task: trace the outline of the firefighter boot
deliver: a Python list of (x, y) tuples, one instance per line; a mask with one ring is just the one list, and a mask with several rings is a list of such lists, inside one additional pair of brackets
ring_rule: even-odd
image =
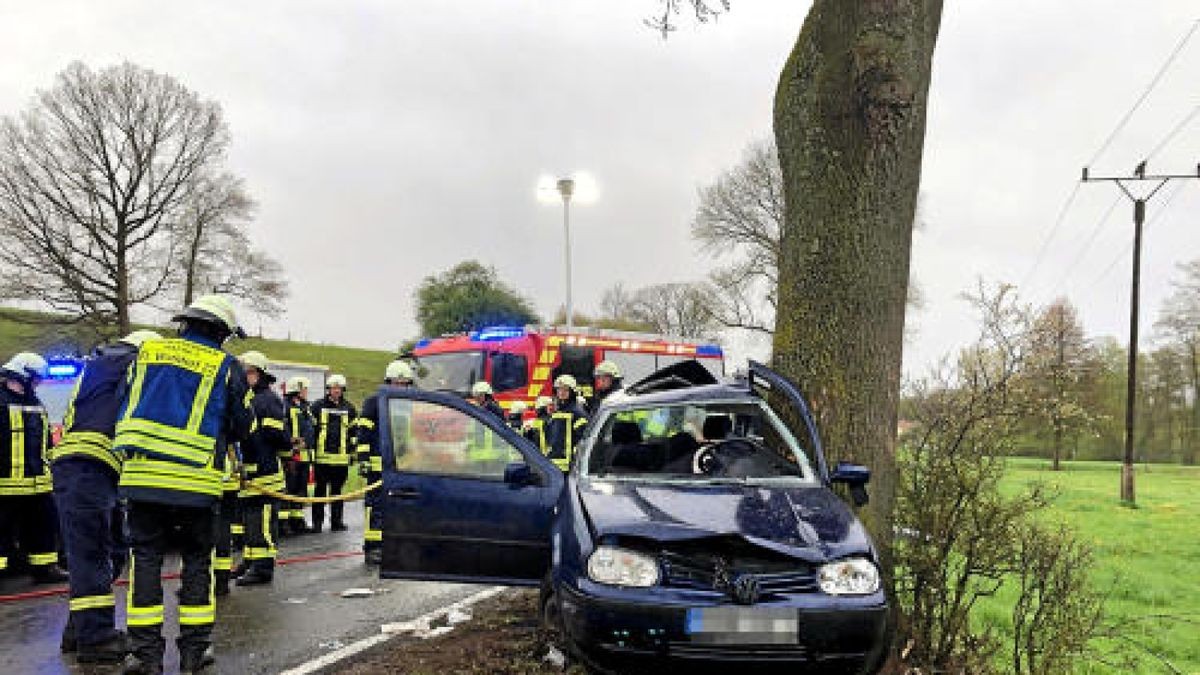
[(270, 584), (273, 579), (273, 568), (257, 565), (253, 565), (235, 582), (237, 586), (241, 587), (259, 585)]
[(63, 653), (75, 653), (78, 649), (77, 636), (73, 621), (69, 616), (61, 636), (60, 645), (60, 651)]
[(214, 595), (219, 597), (228, 595), (230, 591), (229, 584), (231, 575), (231, 571), (222, 570), (214, 571)]
[(382, 562), (382, 549), (372, 549), (365, 552), (364, 560), (366, 565), (371, 566), (379, 566)]
[(79, 645), (76, 659), (78, 663), (107, 664), (121, 663), (126, 657), (130, 650), (130, 645), (126, 634), (119, 632), (105, 642), (89, 645)]
[(122, 671), (123, 675), (162, 675), (163, 671), (161, 662), (144, 660), (135, 654), (129, 654), (126, 658), (124, 662)]

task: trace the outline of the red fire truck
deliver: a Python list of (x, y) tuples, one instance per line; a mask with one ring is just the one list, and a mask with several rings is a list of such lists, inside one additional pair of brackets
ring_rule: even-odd
[(684, 360), (695, 359), (717, 376), (724, 374), (723, 352), (720, 346), (658, 335), (582, 328), (569, 331), (559, 327), (491, 327), (469, 333), (420, 340), (413, 351), (418, 367), (418, 385), (425, 389), (454, 391), (465, 395), (476, 380), (486, 380), (492, 385), (498, 401), (507, 408), (512, 402), (523, 401), (532, 407), (538, 396), (552, 395), (552, 382), (562, 373), (576, 377), (585, 396), (591, 396), (593, 368), (603, 360), (611, 360), (620, 367), (625, 382), (632, 383), (659, 369)]

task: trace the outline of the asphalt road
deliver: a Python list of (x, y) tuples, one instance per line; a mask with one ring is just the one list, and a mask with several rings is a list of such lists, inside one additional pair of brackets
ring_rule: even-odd
[[(410, 619), (480, 591), (480, 586), (383, 580), (357, 556), (297, 563), (277, 568), (273, 585), (233, 589), (229, 596), (219, 599), (214, 641), (217, 657), (216, 673), (260, 674), (277, 673), (366, 637), (378, 634), (381, 624)], [(78, 674), (99, 675), (120, 671), (113, 667), (83, 667), (59, 653), (59, 636), (67, 614), (66, 595), (0, 603), (0, 673)], [(361, 550), (362, 506), (358, 503), (347, 505), (348, 532), (307, 535), (282, 540), (280, 559)], [(0, 579), (0, 596), (45, 588), (31, 587), (26, 577)], [(168, 626), (174, 625), (176, 581), (168, 581), (164, 599), (169, 617)], [(165, 663), (168, 673), (176, 672), (178, 658), (171, 632)], [(343, 598), (339, 595), (348, 588), (371, 588), (376, 594), (366, 598)], [(117, 588), (118, 625), (124, 625), (124, 587)], [(164, 572), (176, 572), (179, 564), (169, 560)]]

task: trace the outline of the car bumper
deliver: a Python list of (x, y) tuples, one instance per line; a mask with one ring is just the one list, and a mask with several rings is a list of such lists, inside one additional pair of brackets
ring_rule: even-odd
[[(590, 660), (603, 667), (622, 668), (629, 663), (666, 660), (704, 662), (720, 664), (743, 663), (760, 667), (775, 665), (791, 668), (803, 666), (800, 672), (856, 673), (873, 671), (885, 644), (888, 608), (881, 595), (867, 602), (846, 602), (814, 594), (766, 604), (771, 607), (793, 609), (797, 612), (799, 628), (797, 641), (786, 644), (729, 644), (695, 639), (686, 629), (688, 609), (723, 604), (714, 600), (700, 601), (682, 598), (645, 600), (601, 596), (579, 589), (560, 585), (558, 595), (565, 628), (573, 643)], [(830, 600), (823, 608), (822, 600)]]

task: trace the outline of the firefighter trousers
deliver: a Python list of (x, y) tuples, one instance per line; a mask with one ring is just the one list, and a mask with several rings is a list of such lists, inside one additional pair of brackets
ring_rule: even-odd
[[(364, 497), (364, 543), (363, 548), (364, 552), (382, 549), (383, 507), (383, 491), (381, 486), (366, 493)], [(382, 480), (382, 473), (369, 472), (365, 478), (368, 485)]]
[(147, 502), (131, 501), (128, 511), (128, 525), (131, 544), (130, 585), (126, 603), (128, 633), (134, 654), (146, 664), (161, 664), (165, 647), (163, 634), (163, 587), (160, 577), (165, 554), (172, 549), (179, 550), (182, 566), (178, 595), (179, 611), (179, 635), (177, 643), (182, 659), (196, 659), (210, 646), (212, 629), (215, 618), (212, 563), (214, 507), (187, 507)]
[(68, 621), (64, 629), (64, 637), (73, 637), (78, 644), (85, 646), (101, 643), (116, 637), (115, 624), (113, 582), (121, 573), (127, 558), (123, 531), (124, 519), (117, 500), (117, 474), (109, 467), (95, 460), (79, 457), (59, 460), (53, 464), (54, 491), (68, 567), (70, 596)]
[(57, 527), (57, 513), (51, 493), (43, 493), (0, 497), (0, 570), (16, 566), (17, 551), (13, 545), (17, 544), (29, 565), (35, 572), (58, 562), (56, 541)]
[[(310, 471), (308, 462), (294, 461), (288, 461), (285, 470), (286, 494), (297, 497), (308, 497), (308, 480)], [(279, 517), (281, 521), (288, 521), (296, 528), (304, 527), (305, 523), (304, 507), (302, 503), (291, 502), (280, 504)]]
[[(348, 475), (348, 467), (317, 463), (315, 467), (315, 477), (314, 496), (321, 497), (340, 495)], [(344, 505), (342, 501), (331, 503), (331, 523), (333, 527), (340, 528), (344, 526)], [(320, 530), (324, 522), (324, 504), (314, 503), (312, 512), (314, 530)]]
[(258, 572), (269, 577), (273, 575), (277, 553), (276, 542), (278, 537), (277, 506), (276, 500), (263, 496), (241, 497), (241, 505), (245, 529), (243, 553), (243, 561), (247, 566), (248, 572)]
[(233, 551), (240, 549), (245, 528), (242, 522), (240, 498), (237, 491), (226, 490), (222, 494), (217, 511), (214, 515), (215, 527), (215, 554), (213, 560), (214, 570), (222, 582), (227, 581), (227, 574), (233, 570)]

